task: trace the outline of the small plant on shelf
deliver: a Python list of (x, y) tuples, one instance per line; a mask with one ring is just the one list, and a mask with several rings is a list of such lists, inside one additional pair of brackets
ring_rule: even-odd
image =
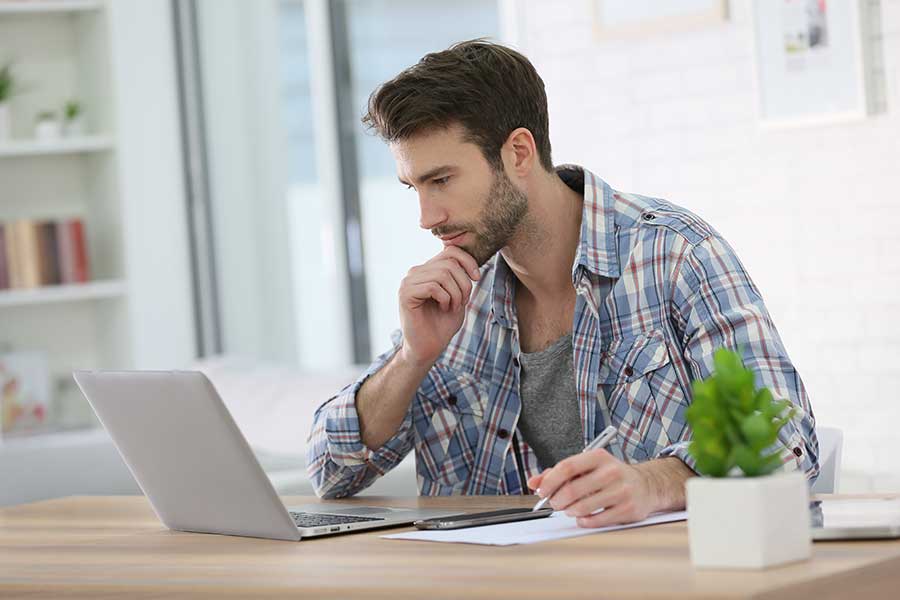
[(9, 102), (10, 98), (17, 92), (17, 84), (13, 72), (11, 63), (7, 63), (0, 68), (0, 140), (10, 138), (12, 133), (11, 118)]
[(6, 103), (12, 96), (16, 88), (16, 84), (14, 76), (12, 72), (12, 63), (8, 63), (0, 67), (0, 104)]
[(66, 136), (76, 136), (84, 134), (84, 117), (83, 119), (84, 110), (83, 106), (78, 100), (70, 100), (65, 103), (63, 110), (64, 121), (63, 126), (63, 131)]
[(36, 115), (34, 132), (35, 138), (41, 141), (49, 141), (58, 139), (61, 135), (61, 124), (56, 112), (51, 110), (45, 110), (40, 112)]
[(74, 121), (82, 115), (82, 107), (79, 102), (74, 100), (70, 100), (65, 103), (64, 108), (64, 112), (65, 120), (68, 122)]

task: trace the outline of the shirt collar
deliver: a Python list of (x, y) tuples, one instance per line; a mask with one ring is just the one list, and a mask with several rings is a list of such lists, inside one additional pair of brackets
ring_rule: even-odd
[(610, 186), (591, 172), (577, 165), (562, 165), (556, 169), (560, 177), (569, 187), (584, 196), (580, 238), (575, 260), (573, 266), (573, 280), (575, 280), (578, 268), (582, 266), (591, 272), (605, 277), (616, 278), (620, 276), (620, 267), (617, 250), (615, 224), (614, 192)]
[[(612, 188), (593, 173), (577, 165), (563, 165), (556, 168), (559, 176), (570, 188), (584, 196), (580, 239), (572, 270), (573, 282), (577, 282), (579, 269), (583, 268), (595, 274), (612, 278), (621, 276), (616, 241), (614, 200)], [(512, 271), (499, 252), (492, 258), (494, 262), (491, 301), (491, 310), (495, 321), (502, 326), (511, 327), (515, 326), (514, 295), (514, 279)]]

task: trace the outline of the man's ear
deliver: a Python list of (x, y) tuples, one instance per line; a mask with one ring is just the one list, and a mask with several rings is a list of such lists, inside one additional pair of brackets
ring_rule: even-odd
[(532, 134), (529, 129), (521, 127), (512, 131), (501, 148), (501, 156), (508, 173), (523, 178), (527, 177), (538, 163), (536, 144)]

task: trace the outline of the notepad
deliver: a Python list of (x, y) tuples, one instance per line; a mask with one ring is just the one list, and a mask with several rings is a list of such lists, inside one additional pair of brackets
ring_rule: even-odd
[(687, 511), (672, 512), (655, 514), (640, 522), (599, 528), (583, 528), (578, 526), (574, 517), (567, 516), (563, 513), (553, 513), (549, 518), (444, 531), (434, 530), (408, 532), (380, 536), (385, 539), (424, 541), (504, 546), (534, 543), (596, 534), (605, 532), (687, 520)]

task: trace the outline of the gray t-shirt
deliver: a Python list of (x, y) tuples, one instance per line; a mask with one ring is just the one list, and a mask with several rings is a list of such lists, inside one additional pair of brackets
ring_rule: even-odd
[(583, 451), (583, 431), (575, 384), (573, 361), (572, 334), (568, 333), (545, 349), (537, 352), (520, 354), (520, 393), (522, 404), (519, 426), (525, 440), (534, 451), (542, 468), (550, 468), (563, 459)]

